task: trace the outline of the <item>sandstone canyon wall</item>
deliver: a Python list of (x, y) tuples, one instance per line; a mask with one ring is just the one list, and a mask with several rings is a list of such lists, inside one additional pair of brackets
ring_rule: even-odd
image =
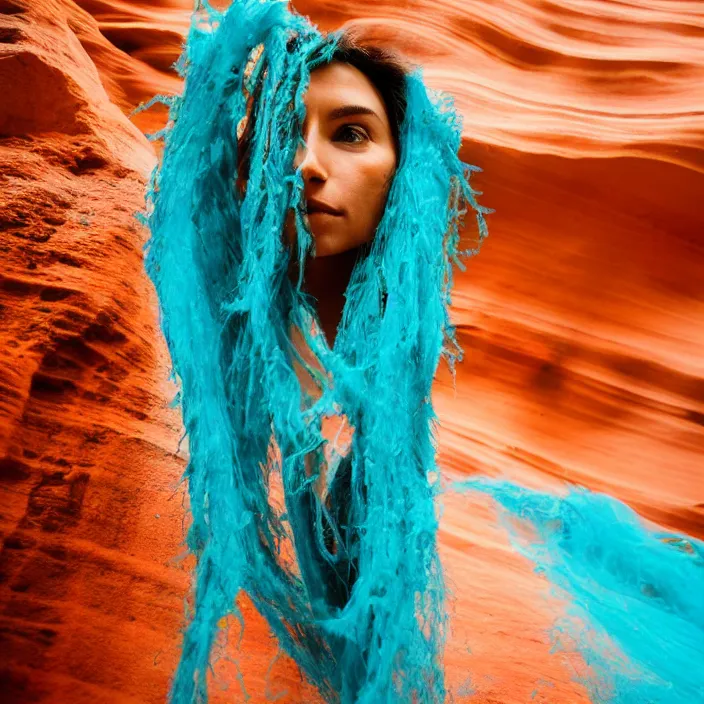
[[(454, 390), (445, 369), (438, 376), (434, 399), (441, 419), (440, 462), (449, 477), (504, 474), (529, 486), (557, 486), (567, 480), (616, 496), (653, 522), (689, 535), (704, 537), (704, 368), (700, 351), (704, 342), (704, 8), (693, 2), (406, 0), (372, 3), (299, 0), (294, 5), (326, 30), (353, 21), (423, 63), (429, 84), (452, 92), (465, 116), (464, 159), (485, 169), (478, 179), (484, 204), (497, 210), (489, 219), (490, 238), (457, 282), (455, 316), (466, 353)], [(185, 464), (178, 413), (167, 406), (175, 391), (166, 379), (167, 353), (158, 331), (155, 297), (140, 267), (145, 234), (134, 219), (155, 154), (143, 135), (164, 125), (159, 108), (127, 118), (134, 107), (155, 94), (180, 90), (170, 66), (178, 56), (191, 9), (187, 0), (0, 0), (0, 315), (2, 336), (0, 386), (0, 686), (10, 702), (163, 702), (177, 654), (189, 563), (178, 563), (187, 512), (179, 479)], [(551, 654), (547, 632), (562, 607), (530, 565), (510, 550), (488, 500), (448, 498), (442, 520), (441, 549), (453, 595), (453, 630), (447, 654), (448, 683), (457, 701), (511, 703), (588, 701), (572, 676), (584, 665), (574, 656)], [(291, 662), (279, 657), (261, 619), (244, 603), (248, 624), (238, 653), (251, 700), (316, 701)], [(235, 667), (224, 658), (218, 662), (214, 701), (241, 701)]]

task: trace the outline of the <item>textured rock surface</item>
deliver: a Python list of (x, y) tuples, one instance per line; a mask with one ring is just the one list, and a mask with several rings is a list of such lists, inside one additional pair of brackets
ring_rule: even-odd
[[(435, 397), (441, 420), (441, 462), (449, 475), (504, 472), (534, 487), (575, 481), (625, 500), (647, 518), (692, 535), (704, 536), (704, 484), (700, 460), (704, 446), (704, 299), (703, 120), (698, 92), (704, 79), (704, 14), (694, 3), (643, 0), (637, 4), (451, 0), (364, 3), (300, 0), (295, 5), (327, 29), (352, 19), (424, 63), (430, 84), (453, 92), (466, 116), (464, 158), (482, 166), (483, 202), (497, 210), (490, 220), (490, 238), (456, 286), (456, 317), (467, 354), (453, 391), (446, 371), (440, 371)], [(12, 702), (163, 702), (177, 653), (187, 576), (178, 557), (185, 518), (178, 413), (166, 407), (175, 390), (166, 381), (166, 352), (158, 334), (154, 295), (140, 268), (144, 234), (134, 220), (155, 155), (141, 134), (164, 124), (159, 108), (127, 120), (124, 114), (155, 93), (179, 90), (169, 66), (177, 58), (191, 3), (186, 0), (0, 0), (0, 336), (0, 533), (0, 686)], [(453, 498), (443, 516), (442, 553), (455, 599), (447, 659), (449, 683), (458, 701), (515, 703), (587, 701), (572, 677), (579, 659), (551, 653), (547, 632), (560, 608), (545, 584), (508, 546), (488, 501)], [(240, 656), (251, 701), (264, 701), (263, 680), (276, 652), (262, 621), (246, 605), (247, 625)], [(273, 663), (271, 695), (289, 692), (278, 701), (314, 701), (291, 662), (282, 657)], [(234, 666), (224, 658), (217, 665), (216, 700), (240, 701)]]

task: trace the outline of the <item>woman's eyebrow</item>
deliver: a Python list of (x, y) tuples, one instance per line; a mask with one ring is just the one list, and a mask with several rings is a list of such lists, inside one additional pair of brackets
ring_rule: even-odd
[(369, 115), (375, 117), (380, 121), (382, 120), (375, 111), (368, 107), (360, 105), (345, 105), (334, 109), (328, 114), (328, 119), (332, 120), (341, 119), (341, 118), (356, 115)]

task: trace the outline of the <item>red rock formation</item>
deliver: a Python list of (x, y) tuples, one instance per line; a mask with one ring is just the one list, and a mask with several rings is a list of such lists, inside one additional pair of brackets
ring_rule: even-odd
[(0, 527), (4, 544), (0, 555), (1, 675), (4, 702), (60, 702), (154, 700), (162, 699), (169, 673), (154, 662), (176, 636), (186, 580), (181, 572), (167, 566), (178, 550), (182, 516), (176, 481), (183, 466), (170, 441), (178, 428), (176, 415), (162, 406), (171, 392), (161, 375), (166, 359), (154, 320), (154, 297), (141, 272), (142, 233), (132, 214), (141, 207), (144, 179), (155, 160), (150, 146), (110, 99), (85, 48), (118, 54), (100, 35), (93, 19), (70, 3), (1, 0), (0, 127), (2, 254), (2, 373), (0, 377)]
[[(703, 121), (701, 107), (703, 13), (690, 3), (643, 0), (636, 4), (458, 0), (366, 3), (298, 0), (296, 7), (327, 29), (351, 20), (423, 62), (429, 83), (452, 92), (466, 116), (464, 158), (486, 169), (479, 177), (484, 202), (498, 211), (490, 219), (490, 237), (457, 286), (455, 312), (468, 358), (458, 371), (456, 392), (443, 369), (434, 394), (441, 421), (441, 462), (449, 476), (474, 472), (505, 473), (532, 486), (577, 482), (624, 499), (651, 520), (699, 536), (704, 535), (704, 483), (698, 461), (704, 448), (703, 316)], [(177, 446), (181, 429), (177, 412), (164, 407), (175, 391), (166, 381), (167, 355), (158, 332), (153, 291), (142, 273), (141, 250), (145, 237), (132, 215), (142, 207), (144, 180), (154, 161), (153, 149), (124, 115), (156, 93), (177, 91), (180, 83), (168, 67), (177, 58), (191, 3), (185, 0), (0, 0), (0, 174), (2, 369), (0, 376), (0, 652), (0, 688), (12, 702), (163, 702), (177, 652), (188, 574), (175, 561), (183, 537), (184, 495), (177, 483), (185, 461)], [(570, 677), (580, 660), (551, 654), (546, 634), (561, 606), (547, 597), (548, 587), (508, 546), (486, 500), (452, 498), (443, 513), (442, 554), (454, 596), (447, 682), (460, 702), (587, 701)], [(239, 655), (252, 701), (264, 701), (264, 678), (276, 651), (262, 620), (245, 604), (247, 626)], [(283, 657), (272, 665), (272, 695), (287, 690), (286, 702), (314, 701), (290, 661)], [(240, 700), (234, 666), (223, 658), (216, 666), (215, 700)], [(132, 119), (142, 131), (162, 126), (165, 113), (156, 109)]]

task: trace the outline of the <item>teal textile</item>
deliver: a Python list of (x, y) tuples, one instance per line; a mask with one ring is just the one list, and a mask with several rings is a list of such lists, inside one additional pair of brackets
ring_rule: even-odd
[[(186, 81), (182, 96), (172, 99), (162, 159), (150, 183), (146, 221), (151, 231), (144, 264), (159, 296), (161, 323), (170, 352), (189, 445), (188, 481), (192, 518), (187, 544), (197, 559), (193, 603), (170, 698), (177, 704), (207, 701), (207, 669), (222, 616), (238, 612), (235, 597), (246, 592), (267, 620), (280, 643), (329, 702), (442, 702), (446, 694), (441, 662), (445, 629), (444, 584), (436, 546), (434, 416), (430, 385), (442, 354), (452, 366), (460, 353), (448, 314), (453, 266), (461, 260), (458, 232), (468, 208), (474, 211), (481, 241), (486, 234), (484, 214), (468, 181), (474, 168), (460, 161), (461, 120), (449, 96), (426, 88), (419, 68), (406, 76), (407, 112), (400, 134), (401, 156), (384, 215), (368, 255), (358, 261), (349, 284), (343, 316), (333, 349), (310, 329), (317, 313), (309, 296), (287, 276), (291, 255), (281, 239), (287, 211), (296, 213), (299, 270), (314, 244), (302, 218), (302, 177), (292, 167), (304, 114), (303, 98), (311, 70), (330, 59), (338, 36), (324, 38), (306, 19), (290, 12), (285, 3), (239, 0), (223, 13), (202, 2), (196, 12), (178, 68)], [(349, 462), (331, 483), (330, 502), (320, 500), (310, 486), (324, 469), (321, 418), (342, 410), (355, 430)], [(245, 90), (260, 86), (249, 179), (243, 200), (236, 196), (237, 128), (245, 114)], [(320, 398), (308, 397), (293, 369), (292, 327), (299, 330), (327, 373), (319, 373), (299, 359), (319, 381)], [(276, 511), (269, 500), (271, 472), (280, 473), (287, 510)], [(296, 547), (296, 569), (282, 559), (280, 546), (290, 536)], [(272, 438), (280, 455), (271, 471), (265, 468)], [(244, 71), (257, 46), (263, 50), (250, 75)], [(332, 534), (339, 549), (330, 550)]]
[(649, 528), (632, 509), (612, 497), (575, 486), (568, 486), (564, 495), (533, 491), (504, 480), (481, 477), (454, 485), (458, 491), (486, 493), (494, 498), (499, 506), (501, 521), (508, 531), (515, 548), (533, 562), (537, 571), (548, 579), (555, 593), (568, 603), (567, 615), (557, 623), (553, 634), (555, 648), (580, 651), (588, 670), (575, 677), (584, 684), (594, 704), (692, 704), (704, 702), (704, 542)]
[[(454, 266), (479, 248), (460, 253), (458, 232), (468, 211), (476, 217), (480, 245), (486, 235), (485, 213), (468, 181), (475, 168), (460, 161), (461, 120), (449, 96), (427, 89), (420, 68), (406, 76), (407, 110), (400, 136), (401, 156), (384, 215), (368, 255), (358, 261), (349, 284), (342, 322), (332, 349), (315, 330), (315, 303), (288, 274), (291, 255), (302, 265), (315, 246), (302, 217), (303, 181), (292, 165), (305, 112), (303, 98), (312, 69), (332, 58), (337, 36), (325, 37), (283, 2), (236, 0), (225, 13), (199, 3), (178, 68), (185, 81), (183, 96), (163, 100), (171, 105), (162, 160), (152, 176), (145, 219), (151, 231), (144, 265), (158, 292), (162, 328), (168, 344), (189, 445), (188, 480), (192, 518), (187, 545), (197, 559), (193, 597), (170, 700), (176, 704), (207, 701), (207, 675), (222, 617), (239, 613), (235, 598), (245, 592), (265, 617), (281, 645), (328, 702), (370, 704), (443, 701), (448, 697), (441, 667), (446, 624), (443, 577), (437, 551), (435, 416), (431, 401), (431, 383), (441, 356), (452, 366), (462, 356), (448, 314)], [(453, 487), (494, 496), (515, 544), (572, 606), (555, 631), (557, 645), (579, 650), (590, 669), (583, 679), (594, 702), (680, 704), (704, 702), (704, 546), (697, 540), (653, 532), (626, 506), (608, 497), (572, 487), (564, 497), (531, 491), (505, 481), (481, 478)], [(319, 476), (328, 472), (322, 419), (342, 411), (355, 429), (350, 454), (336, 465), (323, 498), (314, 489)], [(237, 129), (245, 116), (247, 94), (258, 94), (249, 179), (243, 200), (236, 193)], [(325, 373), (306, 364), (291, 341), (292, 328), (301, 334)], [(282, 240), (285, 216), (292, 210), (296, 216), (298, 249), (292, 254)], [(294, 371), (294, 360), (317, 380), (319, 394), (310, 397)], [(270, 499), (275, 476), (283, 488), (285, 509), (277, 509)], [(295, 544), (295, 565), (281, 556), (286, 540)]]

